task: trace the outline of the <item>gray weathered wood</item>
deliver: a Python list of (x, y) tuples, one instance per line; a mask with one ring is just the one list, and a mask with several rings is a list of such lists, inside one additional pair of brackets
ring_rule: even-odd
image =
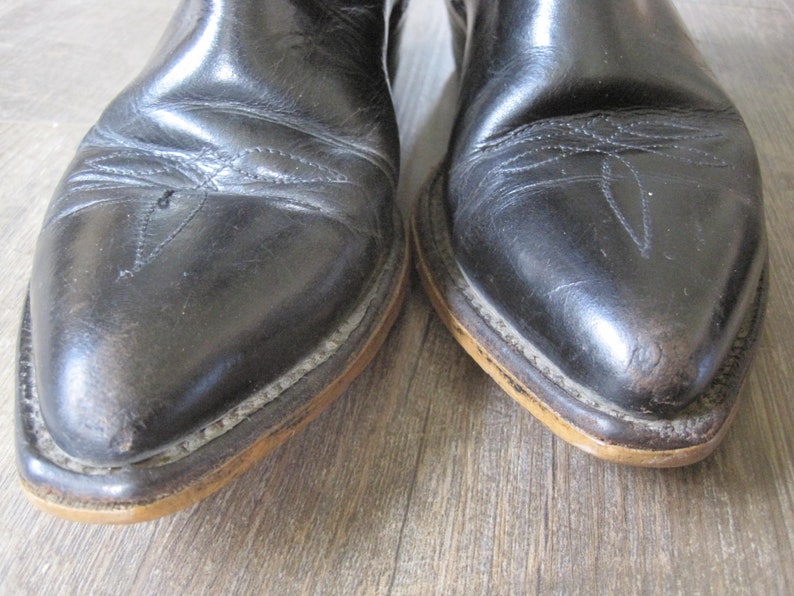
[[(176, 1), (6, 0), (0, 6), (0, 240), (0, 348), (5, 355), (0, 373), (0, 594), (222, 593), (332, 594), (709, 593), (794, 594), (794, 363), (794, 122), (794, 2), (790, 0), (677, 0), (678, 6), (717, 75), (740, 106), (757, 142), (765, 177), (773, 275), (768, 317), (757, 360), (744, 392), (745, 404), (723, 447), (706, 462), (680, 470), (639, 470), (601, 463), (563, 444), (499, 391), (457, 345), (434, 316), (416, 281), (396, 328), (372, 366), (327, 413), (262, 463), (209, 500), (167, 519), (131, 527), (90, 527), (53, 519), (29, 507), (15, 481), (12, 428), (16, 331), (36, 236), (48, 199), (76, 144), (110, 98), (137, 73), (151, 51)], [(413, 0), (407, 48), (395, 86), (405, 156), (400, 204), (405, 210), (434, 162), (441, 157), (454, 108), (454, 81), (442, 0)]]

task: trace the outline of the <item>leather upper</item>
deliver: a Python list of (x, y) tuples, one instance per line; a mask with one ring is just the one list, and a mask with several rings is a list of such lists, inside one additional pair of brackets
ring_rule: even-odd
[(136, 82), (114, 100), (80, 146), (52, 201), (38, 244), (30, 290), (33, 352), (42, 415), (55, 442), (72, 458), (94, 465), (121, 465), (143, 459), (222, 413), (249, 393), (272, 382), (314, 350), (362, 300), (391, 244), (399, 146), (384, 63), (385, 27), (383, 0), (184, 0), (150, 64)]
[(663, 0), (474, 0), (451, 4), (459, 21), (467, 26), (458, 121), (450, 144), (447, 200), (457, 257), (466, 275), (498, 311), (568, 377), (613, 404), (641, 414), (668, 415), (685, 407), (714, 379), (754, 295), (766, 257), (760, 175), (752, 141), (739, 115), (707, 70), (671, 6)]

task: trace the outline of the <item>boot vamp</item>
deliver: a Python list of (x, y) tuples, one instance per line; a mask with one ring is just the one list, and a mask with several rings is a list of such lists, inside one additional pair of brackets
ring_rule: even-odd
[[(551, 361), (557, 370), (603, 400), (636, 412), (671, 414), (691, 403), (714, 378), (726, 356), (752, 300), (766, 256), (759, 170), (752, 143), (742, 120), (700, 64), (700, 59), (666, 3), (621, 2), (528, 2), (507, 20), (483, 3), (470, 3), (475, 16), (461, 101), (470, 102), (454, 133), (447, 197), (458, 259), (470, 280), (496, 309)], [(502, 37), (485, 34), (498, 26), (504, 29)], [(478, 45), (491, 46), (491, 52), (475, 51)], [(523, 29), (510, 27), (523, 19)]]
[[(753, 295), (763, 260), (762, 212), (758, 208), (757, 172), (735, 165), (754, 162), (750, 155), (741, 154), (743, 127), (737, 120), (723, 121), (720, 134), (715, 133), (713, 114), (681, 116), (674, 126), (667, 115), (629, 113), (541, 123), (488, 149), (464, 174), (459, 169), (457, 193), (468, 193), (455, 218), (455, 236), (459, 257), (467, 273), (508, 319), (572, 378), (622, 406), (641, 411), (668, 411), (684, 407), (710, 382), (724, 358)], [(695, 145), (690, 137), (682, 146), (681, 136), (700, 137)]]
[(42, 413), (53, 439), (71, 457), (93, 465), (122, 465), (144, 459), (212, 420), (289, 372), (320, 360), (361, 305), (391, 246), (397, 147), (394, 118), (382, 64), (383, 3), (241, 2), (184, 2), (146, 73), (113, 102), (84, 141), (56, 193), (39, 240), (30, 291), (34, 364)]

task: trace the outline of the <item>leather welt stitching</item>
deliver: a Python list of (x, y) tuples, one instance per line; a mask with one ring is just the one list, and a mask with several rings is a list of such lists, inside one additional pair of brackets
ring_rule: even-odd
[(189, 224), (203, 208), (208, 198), (208, 194), (204, 191), (201, 199), (184, 220), (179, 223), (147, 256), (144, 255), (146, 240), (146, 235), (151, 224), (152, 217), (157, 210), (167, 208), (168, 204), (164, 203), (166, 196), (169, 200), (177, 192), (169, 190), (155, 200), (148, 210), (142, 226), (139, 232), (133, 268), (129, 271), (123, 271), (120, 277), (128, 277), (135, 273), (139, 272), (145, 267), (153, 262), (162, 252)]
[[(685, 120), (693, 120), (697, 117), (726, 117), (718, 112), (701, 111), (696, 113), (670, 109), (664, 113), (638, 110), (620, 110), (609, 113), (592, 113), (563, 118), (550, 118), (519, 126), (480, 143), (477, 150), (496, 150), (509, 143), (516, 137), (530, 137), (536, 140), (557, 138), (556, 128), (565, 128), (572, 129), (577, 126), (576, 122), (584, 122), (591, 125), (601, 120), (614, 126), (622, 132), (642, 138), (659, 139), (658, 134), (639, 132), (635, 129), (644, 126), (653, 126), (665, 129), (667, 139), (676, 130), (675, 139), (680, 140), (705, 140), (723, 137), (718, 131), (711, 131), (696, 124), (689, 124)], [(632, 119), (628, 122), (620, 122), (618, 115)], [(554, 132), (544, 135), (536, 133), (550, 129)], [(636, 116), (646, 114), (642, 120), (637, 120)], [(672, 119), (679, 118), (677, 122)], [(651, 116), (657, 116), (656, 120)]]
[[(176, 239), (181, 233), (195, 218), (203, 208), (208, 199), (208, 194), (205, 189), (209, 187), (215, 188), (214, 181), (220, 172), (225, 169), (225, 165), (220, 165), (210, 174), (205, 176), (204, 180), (193, 187), (186, 189), (166, 189), (163, 195), (158, 196), (150, 206), (148, 210), (138, 235), (138, 239), (133, 267), (130, 271), (122, 271), (119, 277), (127, 277), (139, 272), (154, 261), (172, 241)], [(154, 213), (159, 209), (170, 207), (171, 198), (178, 192), (195, 192), (203, 189), (201, 198), (198, 203), (190, 212), (187, 217), (183, 220), (150, 252), (148, 256), (144, 256), (147, 235)], [(168, 203), (164, 206), (162, 202), (167, 195)], [(207, 151), (203, 149), (199, 156), (205, 155)]]
[[(142, 176), (172, 173), (176, 169), (181, 167), (194, 172), (198, 171), (196, 165), (208, 152), (204, 148), (197, 157), (191, 158), (173, 153), (152, 150), (148, 151), (133, 149), (124, 149), (106, 153), (86, 159), (85, 163), (88, 168), (103, 172), (112, 173), (127, 177), (132, 176)], [(168, 162), (147, 170), (141, 169), (108, 166), (105, 162), (115, 160), (126, 160), (132, 158), (155, 159)], [(83, 171), (78, 171), (70, 177), (79, 176)]]
[[(138, 232), (132, 268), (122, 271), (120, 277), (128, 277), (140, 271), (159, 257), (164, 250), (195, 218), (204, 207), (208, 199), (208, 193), (204, 190), (200, 199), (183, 220), (179, 221), (167, 236), (146, 255), (147, 238), (157, 211), (170, 208), (171, 198), (176, 194), (188, 194), (210, 188), (218, 190), (217, 181), (224, 171), (230, 170), (250, 180), (260, 181), (270, 185), (328, 183), (350, 183), (348, 177), (336, 170), (288, 152), (266, 147), (253, 147), (229, 156), (222, 155), (205, 148), (195, 157), (155, 150), (122, 149), (86, 159), (84, 168), (69, 177), (74, 180), (93, 171), (101, 175), (114, 175), (128, 179), (125, 184), (120, 184), (117, 188), (136, 186), (142, 190), (150, 185), (152, 192), (161, 189), (148, 207)], [(234, 162), (254, 153), (259, 153), (282, 157), (323, 173), (320, 177), (303, 177), (295, 175), (274, 173), (258, 174), (244, 169)], [(199, 178), (196, 185), (183, 187), (165, 184), (147, 178), (151, 176), (169, 174), (176, 177)], [(155, 159), (165, 163), (158, 167), (136, 169), (133, 164), (127, 168), (113, 167), (106, 163), (115, 160), (123, 162), (129, 160)], [(97, 179), (81, 186), (80, 191), (99, 187)], [(209, 174), (202, 170), (202, 163), (215, 166)], [(81, 208), (106, 202), (100, 200), (82, 204)], [(69, 215), (82, 209), (70, 209)], [(136, 180), (135, 184), (130, 183), (130, 179)]]
[[(726, 168), (730, 165), (717, 155), (704, 149), (682, 145), (680, 141), (713, 140), (724, 137), (717, 131), (710, 131), (685, 122), (669, 122), (669, 116), (656, 120), (649, 118), (624, 124), (611, 115), (589, 115), (576, 121), (551, 119), (523, 127), (481, 146), (468, 161), (455, 168), (454, 175), (459, 176), (465, 186), (467, 180), (474, 176), (474, 158), (481, 157), (481, 153), (497, 150), (506, 151), (524, 145), (530, 148), (501, 162), (493, 170), (498, 173), (516, 175), (527, 172), (577, 156), (592, 154), (601, 156), (599, 190), (613, 214), (636, 246), (643, 258), (650, 258), (652, 245), (651, 194), (643, 182), (643, 173), (630, 159), (633, 154), (649, 154), (698, 167)], [(641, 231), (633, 224), (621, 206), (614, 185), (626, 179), (636, 190), (636, 199), (641, 209)], [(485, 186), (493, 183), (494, 177), (482, 177), (468, 194), (472, 199), (466, 210), (475, 209), (490, 193), (484, 191)], [(566, 177), (545, 181), (561, 184), (578, 180)], [(622, 166), (628, 173), (628, 177), (621, 176), (615, 171), (614, 165)], [(549, 185), (537, 180), (532, 187)], [(550, 156), (541, 156), (547, 152), (557, 153)], [(530, 190), (529, 186), (523, 185), (524, 192)]]
[(599, 185), (605, 199), (616, 217), (639, 250), (642, 257), (646, 259), (650, 258), (650, 254), (652, 239), (652, 234), (650, 204), (650, 195), (645, 189), (639, 172), (629, 161), (618, 156), (613, 159), (625, 166), (632, 175), (640, 196), (642, 212), (642, 223), (643, 229), (641, 238), (619, 205), (614, 193), (613, 183), (618, 181), (613, 177), (612, 159), (606, 157), (602, 162), (602, 177)]
[(348, 178), (338, 171), (287, 152), (265, 147), (255, 147), (241, 152), (234, 156), (230, 161), (236, 161), (252, 153), (267, 153), (272, 155), (276, 155), (284, 157), (326, 173), (332, 178), (328, 181), (346, 182)]

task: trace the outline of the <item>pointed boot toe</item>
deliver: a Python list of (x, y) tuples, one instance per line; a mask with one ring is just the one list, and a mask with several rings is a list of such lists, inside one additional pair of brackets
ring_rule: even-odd
[(705, 457), (717, 446), (735, 413), (738, 393), (759, 328), (764, 305), (766, 254), (760, 176), (752, 141), (739, 115), (710, 76), (669, 5), (624, 0), (605, 9), (598, 2), (521, 2), (498, 10), (476, 1), (455, 4), (456, 23), (466, 23), (469, 34), (461, 61), (461, 107), (446, 164), (429, 186), (415, 213), (414, 228), (423, 279), (437, 307), (458, 339), (503, 388), (564, 439), (607, 460), (646, 466), (686, 465)]
[[(236, 0), (228, 3), (184, 2), (148, 71), (109, 107), (81, 145), (50, 206), (39, 240), (20, 339), (17, 427), (18, 463), (24, 487), (32, 500), (46, 510), (68, 518), (94, 522), (138, 522), (176, 511), (211, 494), (296, 432), (338, 396), (374, 355), (398, 312), (407, 275), (407, 255), (402, 227), (394, 205), (398, 152), (394, 116), (383, 66), (386, 6), (375, 1), (348, 19), (331, 5), (321, 10), (293, 2)], [(342, 38), (317, 37), (329, 27), (353, 36), (363, 46), (353, 51)], [(279, 26), (298, 31), (314, 51), (283, 39)], [(238, 27), (241, 18), (257, 27)]]
[[(40, 260), (31, 294), (35, 320), (48, 323), (36, 326), (32, 344), (42, 415), (56, 443), (77, 460), (101, 466), (126, 465), (153, 455), (221, 416), (241, 396), (285, 375), (289, 369), (321, 348), (316, 339), (331, 337), (354, 305), (367, 295), (367, 272), (379, 269), (377, 241), (322, 215), (300, 213), (262, 198), (180, 196), (175, 193), (152, 212), (146, 208), (131, 218), (128, 206), (110, 204), (48, 224), (40, 240)], [(165, 242), (187, 214), (192, 214), (191, 223), (165, 247)], [(142, 247), (137, 234), (141, 220), (148, 224), (146, 243)], [(90, 248), (80, 245), (87, 236), (94, 239)], [(147, 205), (138, 196), (130, 203)], [(197, 213), (195, 201), (206, 202)]]

